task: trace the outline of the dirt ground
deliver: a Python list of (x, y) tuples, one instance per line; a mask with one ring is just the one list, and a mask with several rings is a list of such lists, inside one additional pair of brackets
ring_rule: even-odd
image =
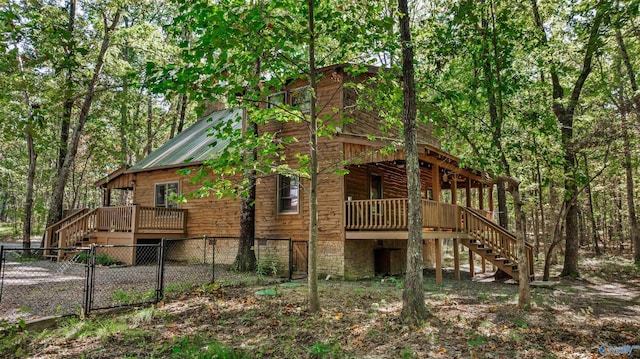
[[(152, 309), (114, 317), (102, 316), (92, 320), (98, 330), (80, 335), (77, 322), (63, 324), (61, 328), (40, 333), (17, 334), (12, 343), (0, 349), (5, 357), (21, 356), (39, 358), (85, 357), (89, 358), (208, 357), (213, 342), (235, 351), (236, 357), (267, 358), (555, 358), (640, 357), (640, 272), (630, 262), (610, 257), (582, 261), (583, 277), (578, 280), (564, 280), (553, 288), (532, 288), (532, 306), (526, 311), (516, 309), (517, 285), (467, 280), (456, 281), (446, 272), (443, 286), (436, 285), (432, 275), (425, 278), (426, 302), (433, 317), (420, 327), (405, 326), (399, 319), (402, 295), (402, 278), (380, 278), (355, 282), (321, 281), (320, 292), (322, 312), (311, 316), (306, 310), (306, 283), (232, 287), (216, 286), (171, 298)], [(257, 295), (259, 290), (274, 290), (274, 295)], [(632, 351), (630, 356), (614, 354), (627, 350)], [(195, 345), (195, 352), (188, 352), (189, 345)]]

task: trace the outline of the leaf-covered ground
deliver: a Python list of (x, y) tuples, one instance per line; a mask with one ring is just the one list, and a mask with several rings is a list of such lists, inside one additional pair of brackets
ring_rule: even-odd
[[(432, 277), (425, 278), (427, 303), (434, 316), (421, 327), (404, 326), (398, 319), (401, 305), (401, 280), (392, 278), (352, 282), (322, 281), (320, 287), (323, 310), (318, 316), (306, 313), (306, 287), (303, 281), (294, 286), (279, 284), (237, 287), (214, 286), (170, 299), (154, 308), (143, 309), (125, 314), (98, 317), (83, 321), (71, 319), (52, 330), (5, 335), (0, 342), (0, 355), (7, 357), (65, 358), (69, 357), (110, 358), (174, 357), (178, 358), (207, 357), (345, 358), (601, 358), (600, 348), (609, 348), (608, 357), (623, 357), (610, 352), (638, 345), (630, 357), (640, 358), (640, 272), (628, 262), (612, 258), (583, 260), (583, 279), (564, 281), (554, 288), (533, 288), (533, 305), (527, 312), (516, 309), (517, 286), (501, 283), (464, 280), (458, 282), (446, 277), (443, 286), (436, 286)], [(276, 295), (256, 295), (261, 289)]]

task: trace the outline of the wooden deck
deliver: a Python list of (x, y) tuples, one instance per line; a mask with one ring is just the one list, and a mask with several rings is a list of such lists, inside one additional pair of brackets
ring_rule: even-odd
[[(422, 235), (423, 239), (455, 239), (475, 253), (517, 279), (518, 263), (523, 262), (518, 258), (517, 241), (515, 236), (491, 220), (491, 213), (457, 205), (429, 200), (422, 200), (423, 230)], [(345, 201), (345, 218), (346, 240), (408, 239), (407, 224), (407, 198), (402, 198), (389, 199)], [(528, 270), (531, 277), (534, 273), (533, 264), (533, 247), (527, 243)]]
[[(183, 209), (136, 206), (124, 206), (120, 207), (104, 207), (88, 210), (79, 211), (48, 228), (45, 233), (45, 248), (57, 248), (73, 247), (91, 238), (97, 238), (102, 233), (122, 234), (126, 237), (131, 237), (132, 243), (136, 235), (150, 236), (154, 234), (161, 235), (186, 235), (187, 210)], [(59, 257), (61, 251), (57, 251)]]

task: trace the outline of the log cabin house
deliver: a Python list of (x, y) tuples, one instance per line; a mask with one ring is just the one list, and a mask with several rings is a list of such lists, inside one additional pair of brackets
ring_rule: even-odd
[[(381, 149), (393, 141), (394, 134), (382, 130), (377, 114), (356, 108), (356, 90), (344, 84), (358, 82), (376, 74), (377, 68), (368, 68), (364, 74), (352, 77), (342, 64), (319, 69), (317, 100), (320, 115), (336, 122), (335, 135), (319, 139), (320, 168), (330, 169), (338, 164), (348, 171), (346, 175), (324, 170), (319, 182), (319, 222), (318, 273), (349, 279), (368, 277), (378, 274), (401, 274), (405, 268), (407, 235), (407, 200), (405, 158), (401, 148), (388, 152)], [(240, 200), (209, 197), (195, 198), (179, 204), (169, 200), (170, 193), (193, 193), (198, 187), (176, 171), (183, 168), (194, 168), (220, 151), (225, 142), (209, 136), (207, 130), (221, 121), (229, 121), (235, 129), (243, 126), (243, 110), (225, 109), (212, 113), (172, 139), (130, 168), (122, 167), (96, 183), (104, 192), (104, 207), (76, 212), (47, 229), (47, 245), (64, 247), (89, 243), (114, 244), (148, 243), (162, 238), (203, 236), (239, 236)], [(454, 240), (455, 274), (459, 277), (461, 245), (468, 249), (471, 274), (477, 261), (488, 262), (515, 278), (519, 269), (515, 237), (492, 221), (493, 197), (492, 181), (478, 171), (461, 167), (459, 159), (441, 150), (430, 126), (420, 125), (418, 134), (423, 204), (423, 251), (425, 268), (436, 268), (437, 281), (442, 281), (442, 240)], [(293, 263), (298, 270), (306, 270), (308, 229), (308, 198), (304, 190), (307, 181), (296, 177), (275, 174), (260, 177), (256, 186), (255, 221), (256, 238), (291, 238), (293, 242)], [(285, 147), (286, 158), (291, 159), (298, 153), (307, 153), (308, 134), (304, 123), (271, 121), (259, 128), (286, 137), (295, 137), (300, 140)], [(286, 102), (304, 108), (308, 93), (305, 81), (297, 80), (270, 96), (268, 103)], [(116, 189), (133, 191), (133, 206), (110, 207), (111, 191)], [(529, 273), (533, 275), (532, 250), (528, 247)]]

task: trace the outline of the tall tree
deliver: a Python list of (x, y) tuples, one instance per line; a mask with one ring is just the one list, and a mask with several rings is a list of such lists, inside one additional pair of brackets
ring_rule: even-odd
[(79, 142), (84, 130), (85, 125), (89, 117), (91, 109), (101, 73), (104, 65), (106, 55), (110, 45), (112, 36), (118, 25), (122, 11), (118, 6), (111, 14), (107, 8), (103, 9), (100, 13), (103, 22), (102, 37), (98, 53), (96, 57), (91, 78), (88, 83), (83, 98), (81, 107), (78, 114), (78, 118), (73, 130), (64, 160), (54, 184), (53, 191), (48, 213), (47, 226), (59, 221), (62, 217), (62, 211), (64, 196), (64, 191), (77, 153)]
[[(578, 276), (579, 242), (578, 215), (579, 209), (576, 203), (578, 187), (576, 180), (576, 168), (577, 164), (576, 157), (577, 150), (574, 142), (574, 119), (576, 112), (585, 83), (592, 70), (592, 64), (593, 58), (600, 46), (601, 27), (608, 13), (608, 2), (602, 0), (593, 6), (594, 16), (586, 26), (588, 30), (587, 40), (584, 45), (584, 52), (579, 73), (568, 96), (560, 79), (561, 74), (559, 70), (561, 66), (555, 57), (548, 59), (553, 89), (553, 99), (552, 108), (561, 128), (564, 157), (564, 205), (567, 209), (565, 223), (566, 236), (565, 241), (565, 259), (562, 272), (562, 276)], [(534, 22), (540, 37), (540, 43), (549, 49), (548, 35), (539, 9), (537, 0), (531, 0), (531, 4)]]
[[(623, 139), (624, 165), (626, 184), (626, 193), (629, 216), (629, 220), (631, 240), (634, 250), (634, 259), (635, 263), (640, 263), (640, 225), (637, 217), (635, 204), (633, 166), (631, 156), (630, 129), (631, 127), (627, 119), (626, 102), (624, 98), (621, 98), (621, 102), (619, 106), (623, 109), (620, 114), (621, 118), (622, 135)], [(620, 28), (618, 26), (615, 31), (615, 35), (621, 57), (627, 71), (627, 75), (632, 91), (631, 100), (636, 117), (640, 122), (640, 96), (633, 66), (630, 59)], [(621, 97), (624, 93), (622, 85), (620, 91)]]
[(411, 38), (410, 15), (407, 0), (398, 0), (398, 10), (401, 46), (402, 50), (402, 72), (403, 104), (402, 119), (404, 131), (404, 149), (406, 161), (408, 204), (408, 228), (407, 261), (403, 296), (402, 319), (407, 322), (421, 322), (426, 318), (428, 313), (425, 305), (424, 298), (422, 240), (422, 208), (420, 174), (420, 168), (418, 156), (416, 121), (416, 91), (414, 75), (414, 46)]

